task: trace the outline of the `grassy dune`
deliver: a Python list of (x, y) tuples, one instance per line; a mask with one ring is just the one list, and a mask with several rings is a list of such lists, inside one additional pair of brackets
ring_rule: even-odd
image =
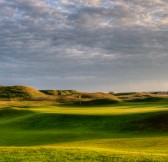
[(164, 101), (154, 102), (142, 102), (138, 103), (134, 102), (123, 102), (104, 106), (71, 105), (54, 104), (52, 101), (45, 102), (11, 101), (0, 104), (0, 161), (71, 161), (85, 161), (89, 162), (96, 161), (168, 161), (168, 102)]
[(57, 103), (71, 104), (75, 104), (79, 105), (80, 104), (93, 105), (97, 104), (98, 105), (116, 103), (121, 102), (121, 99), (120, 99), (116, 96), (110, 94), (98, 92), (94, 93), (80, 92), (78, 92), (74, 90), (38, 90), (32, 87), (22, 86), (18, 86), (0, 86), (0, 102), (7, 101), (53, 101)]
[(31, 87), (21, 86), (0, 86), (0, 96), (1, 100), (6, 99), (17, 99), (21, 98), (25, 100), (25, 99), (29, 100), (27, 99), (31, 99), (35, 97), (45, 97), (45, 95), (41, 92)]

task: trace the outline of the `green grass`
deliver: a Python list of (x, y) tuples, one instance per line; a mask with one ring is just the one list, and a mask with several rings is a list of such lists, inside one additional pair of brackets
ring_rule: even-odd
[(56, 161), (60, 162), (69, 161), (76, 161), (97, 162), (102, 161), (106, 162), (110, 161), (131, 161), (168, 161), (168, 104), (166, 101), (152, 102), (129, 103), (129, 102), (101, 106), (71, 105), (66, 105), (54, 104), (54, 102), (31, 102), (25, 101), (21, 102), (15, 101), (2, 103), (0, 106), (0, 161)]
[(157, 152), (152, 154), (149, 152), (139, 152), (133, 151), (135, 152), (126, 151), (106, 150), (104, 149), (82, 148), (37, 148), (33, 147), (35, 148), (1, 148), (0, 156), (0, 160), (5, 161), (17, 161), (15, 162), (22, 161), (38, 161), (42, 162), (51, 161), (67, 161), (65, 162), (74, 161), (99, 162), (101, 161), (106, 162), (113, 162), (111, 161), (119, 162), (117, 161), (123, 162), (127, 161), (131, 162), (140, 161), (156, 161), (154, 162), (163, 161), (167, 161), (168, 159), (168, 158), (165, 153), (163, 153)]

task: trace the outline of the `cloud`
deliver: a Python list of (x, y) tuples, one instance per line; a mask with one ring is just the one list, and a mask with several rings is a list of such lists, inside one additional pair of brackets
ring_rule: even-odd
[[(0, 81), (11, 80), (14, 82), (21, 80), (21, 83), (29, 83), (37, 86), (37, 80), (41, 81), (41, 77), (45, 77), (45, 81), (40, 85), (49, 84), (54, 87), (56, 83), (60, 86), (62, 82), (67, 83), (70, 87), (74, 82), (74, 78), (76, 79), (75, 86), (80, 87), (83, 82), (81, 78), (87, 78), (90, 85), (100, 88), (107, 82), (112, 83), (120, 89), (118, 83), (124, 82), (128, 84), (128, 80), (145, 82), (145, 80), (150, 80), (162, 77), (167, 80), (166, 74), (168, 55), (167, 53), (168, 49), (168, 16), (167, 12), (168, 8), (168, 2), (165, 0), (148, 0), (144, 1), (134, 0), (110, 0), (106, 1), (98, 0), (85, 1), (71, 0), (61, 0), (57, 1), (51, 0), (32, 0), (28, 1), (24, 0), (12, 0), (6, 1), (0, 0), (0, 74), (2, 77)], [(6, 81), (12, 84), (12, 81)]]

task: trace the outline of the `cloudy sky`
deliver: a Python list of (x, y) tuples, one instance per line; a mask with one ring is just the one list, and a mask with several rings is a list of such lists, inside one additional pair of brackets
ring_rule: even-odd
[(32, 86), (38, 89), (73, 89), (87, 91), (140, 91), (163, 90), (168, 90), (168, 9), (168, 0), (0, 0), (0, 84), (5, 85), (16, 85), (20, 84)]

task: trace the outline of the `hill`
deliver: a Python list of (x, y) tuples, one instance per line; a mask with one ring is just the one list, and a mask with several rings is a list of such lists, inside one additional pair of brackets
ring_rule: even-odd
[(40, 92), (44, 93), (44, 94), (57, 96), (64, 95), (69, 95), (77, 93), (77, 91), (73, 90), (40, 90)]
[(87, 105), (101, 105), (117, 103), (122, 102), (151, 102), (168, 101), (168, 95), (153, 94), (144, 92), (137, 92), (119, 93), (115, 94), (99, 92), (90, 93), (88, 92), (81, 92), (74, 90), (38, 90), (32, 87), (18, 85), (16, 86), (0, 86), (0, 99), (1, 101), (8, 100), (15, 100), (36, 101), (52, 101), (58, 103), (68, 104)]
[(122, 100), (124, 101), (133, 102), (153, 102), (164, 101), (168, 101), (168, 95), (153, 94), (145, 92), (132, 92), (128, 93), (119, 93), (114, 95), (116, 96)]
[(116, 96), (105, 93), (99, 92), (92, 93), (84, 92), (77, 92), (72, 94), (66, 95), (58, 95), (56, 100), (61, 103), (65, 103), (81, 105), (97, 105), (117, 103), (123, 101), (117, 97)]
[(18, 85), (16, 86), (0, 86), (0, 96), (1, 100), (6, 99), (21, 99), (28, 100), (39, 97), (46, 97), (44, 96), (46, 95), (41, 92), (31, 87), (26, 86), (22, 86)]
[(72, 104), (104, 104), (117, 103), (121, 101), (118, 97), (111, 94), (104, 93), (100, 92), (90, 93), (84, 92), (80, 92), (73, 90), (38, 90), (32, 87), (17, 85), (19, 86), (0, 86), (0, 100), (23, 100), (28, 101), (26, 100), (33, 101), (53, 101), (57, 103)]

